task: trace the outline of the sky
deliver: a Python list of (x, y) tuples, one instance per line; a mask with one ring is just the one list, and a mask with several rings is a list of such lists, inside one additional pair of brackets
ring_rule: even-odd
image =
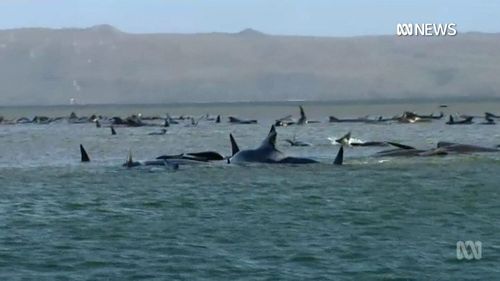
[(7, 29), (25, 27), (47, 27), (54, 28), (77, 27), (86, 27), (102, 24), (110, 24), (123, 31), (135, 33), (189, 33), (212, 32), (237, 32), (247, 28), (252, 28), (268, 34), (322, 36), (350, 36), (395, 34), (397, 23), (455, 23), (459, 33), (472, 31), (487, 32), (500, 32), (500, 1), (486, 0), (413, 0), (351, 0), (347, 1), (323, 0), (167, 0), (0, 0), (0, 29)]

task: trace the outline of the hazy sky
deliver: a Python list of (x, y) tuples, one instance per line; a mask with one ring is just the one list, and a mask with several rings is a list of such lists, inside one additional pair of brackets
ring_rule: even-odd
[(339, 36), (394, 34), (397, 23), (456, 23), (458, 32), (474, 31), (491, 32), (500, 32), (500, 1), (488, 0), (413, 0), (352, 0), (346, 1), (320, 0), (164, 0), (0, 0), (0, 29), (23, 27), (86, 27), (98, 24), (111, 24), (124, 31), (139, 33), (146, 32), (186, 33), (205, 32), (236, 32), (248, 27), (272, 34)]

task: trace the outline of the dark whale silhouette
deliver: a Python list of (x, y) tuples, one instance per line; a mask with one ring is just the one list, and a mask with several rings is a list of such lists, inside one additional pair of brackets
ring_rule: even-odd
[[(230, 163), (243, 163), (247, 162), (277, 164), (307, 164), (318, 163), (318, 161), (309, 158), (295, 157), (291, 157), (287, 156), (277, 149), (276, 148), (276, 143), (277, 133), (273, 124), (269, 133), (260, 146), (254, 149), (240, 150), (227, 160)], [(342, 145), (337, 154), (334, 164), (339, 165), (343, 164), (343, 147)], [(236, 143), (230, 134), (231, 142)], [(237, 145), (233, 145), (233, 147), (237, 147)]]

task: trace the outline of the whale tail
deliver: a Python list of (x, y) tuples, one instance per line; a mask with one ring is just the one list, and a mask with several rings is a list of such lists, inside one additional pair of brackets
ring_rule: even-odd
[(90, 159), (86, 151), (83, 146), (83, 145), (80, 144), (81, 160), (81, 162), (90, 162)]
[(116, 132), (113, 126), (109, 127), (111, 128), (111, 133), (112, 135), (116, 135)]
[(240, 151), (240, 150), (232, 134), (230, 134), (230, 139), (232, 152), (232, 156), (233, 156)]
[(333, 163), (335, 165), (342, 165), (343, 163), (343, 159), (344, 151), (343, 146), (341, 146)]

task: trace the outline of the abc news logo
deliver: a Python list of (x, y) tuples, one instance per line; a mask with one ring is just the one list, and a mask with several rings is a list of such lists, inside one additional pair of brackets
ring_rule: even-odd
[(473, 259), (478, 260), (482, 258), (482, 243), (479, 241), (457, 241), (456, 246), (456, 251), (457, 259), (460, 260), (466, 259), (467, 260), (471, 260)]
[(454, 36), (457, 34), (456, 23), (440, 24), (431, 24), (427, 23), (421, 24), (406, 23), (402, 24), (397, 24), (396, 31), (397, 36)]

